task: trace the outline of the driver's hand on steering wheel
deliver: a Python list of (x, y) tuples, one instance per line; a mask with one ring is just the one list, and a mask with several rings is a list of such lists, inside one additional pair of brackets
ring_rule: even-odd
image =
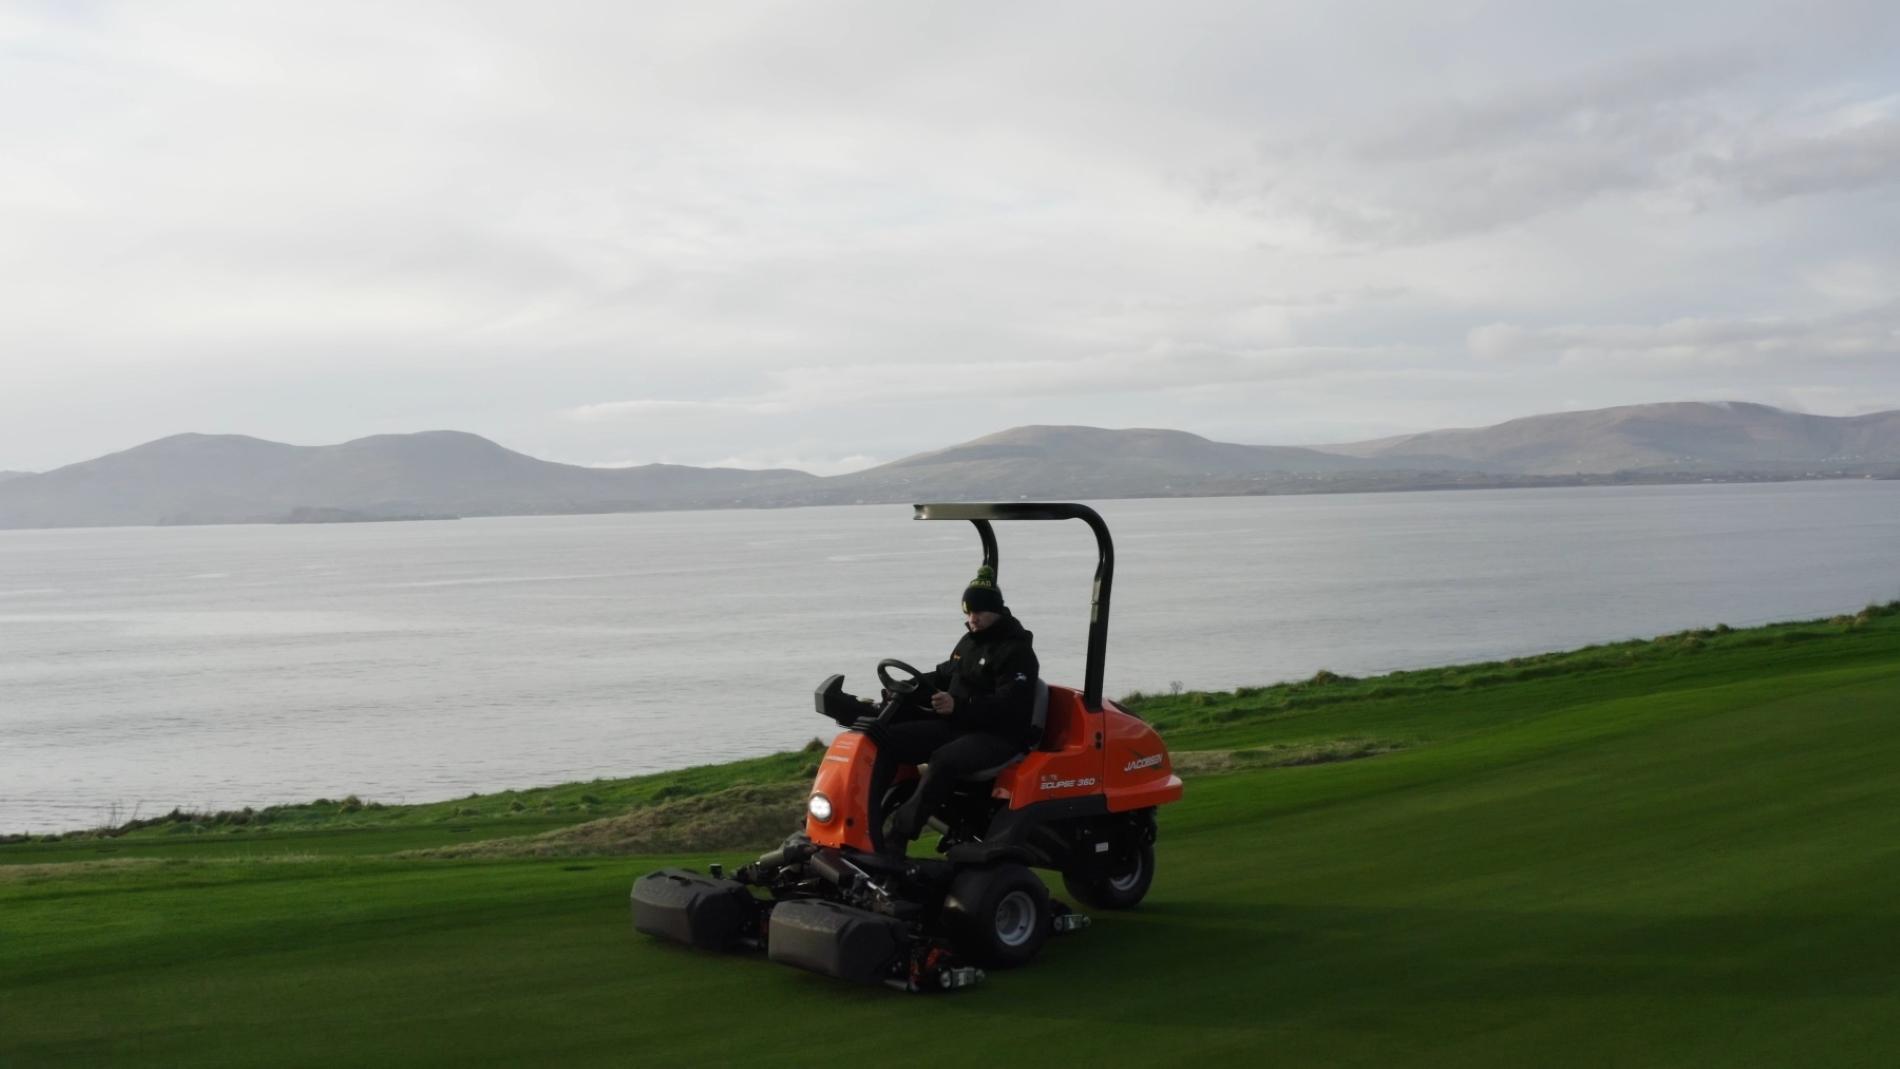
[(955, 704), (953, 696), (944, 691), (936, 691), (931, 695), (930, 700), (931, 707), (937, 714), (948, 716), (953, 712)]

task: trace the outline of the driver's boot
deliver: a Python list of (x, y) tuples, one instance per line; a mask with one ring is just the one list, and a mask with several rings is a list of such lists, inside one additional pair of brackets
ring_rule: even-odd
[(880, 851), (884, 856), (894, 859), (901, 859), (906, 856), (908, 845), (919, 836), (928, 819), (921, 810), (921, 790), (914, 794), (893, 813), (884, 831)]

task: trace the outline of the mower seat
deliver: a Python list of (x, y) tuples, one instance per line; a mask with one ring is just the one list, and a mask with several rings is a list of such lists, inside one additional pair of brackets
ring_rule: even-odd
[(1039, 744), (1046, 728), (1049, 700), (1049, 686), (1040, 677), (1034, 682), (1034, 694), (1031, 719), (1033, 727), (1033, 737), (1023, 750), (1006, 761), (992, 767), (975, 772), (963, 778), (962, 782), (972, 782), (992, 780), (1009, 767), (1019, 762)]

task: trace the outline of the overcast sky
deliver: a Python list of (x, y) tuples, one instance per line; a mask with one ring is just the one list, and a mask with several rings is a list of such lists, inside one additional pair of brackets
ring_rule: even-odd
[(1174, 427), (1237, 443), (1314, 444), (1632, 402), (1739, 399), (1834, 415), (1900, 406), (1900, 3), (1612, 3), (891, 3), (207, 3), (0, 3), (0, 469), (45, 470), (182, 431), (238, 433), (308, 445), (440, 427), (471, 431), (543, 458), (591, 465), (663, 461), (844, 471), (1030, 422)]

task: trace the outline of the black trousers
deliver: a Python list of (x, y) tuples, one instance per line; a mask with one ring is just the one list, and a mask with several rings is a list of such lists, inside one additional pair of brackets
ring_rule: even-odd
[[(946, 717), (925, 713), (888, 727), (882, 731), (870, 787), (874, 817), (873, 840), (882, 849), (896, 851), (920, 834), (930, 817), (948, 796), (957, 781), (977, 771), (1004, 763), (1024, 748), (1000, 735), (962, 730), (952, 725)], [(892, 818), (888, 832), (876, 826), (882, 800), (899, 765), (928, 764), (915, 793)]]

